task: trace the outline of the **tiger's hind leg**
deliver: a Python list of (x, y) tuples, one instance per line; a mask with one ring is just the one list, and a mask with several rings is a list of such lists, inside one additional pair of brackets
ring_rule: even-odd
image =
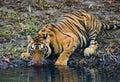
[(90, 46), (86, 48), (85, 48), (84, 52), (84, 56), (89, 56), (95, 52), (98, 47), (98, 45), (97, 41), (93, 40), (90, 41)]

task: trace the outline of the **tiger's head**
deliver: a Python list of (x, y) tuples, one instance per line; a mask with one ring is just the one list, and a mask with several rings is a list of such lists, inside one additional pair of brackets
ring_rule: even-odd
[(49, 43), (45, 41), (47, 40), (40, 40), (44, 38), (39, 36), (38, 36), (34, 38), (33, 38), (30, 36), (28, 36), (28, 39), (29, 43), (27, 47), (27, 51), (30, 55), (34, 63), (35, 64), (40, 63), (41, 64), (46, 63), (48, 62), (44, 60), (49, 57), (51, 54), (51, 47), (50, 49), (49, 44)]

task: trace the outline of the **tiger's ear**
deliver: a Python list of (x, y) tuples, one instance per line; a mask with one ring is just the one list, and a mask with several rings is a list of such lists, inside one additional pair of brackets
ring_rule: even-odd
[(29, 43), (33, 41), (33, 38), (29, 35), (27, 36), (28, 42)]

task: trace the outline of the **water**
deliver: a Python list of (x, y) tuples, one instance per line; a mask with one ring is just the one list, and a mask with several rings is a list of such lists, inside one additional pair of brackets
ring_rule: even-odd
[(75, 67), (59, 66), (44, 66), (46, 67), (34, 68), (20, 68), (12, 69), (0, 70), (0, 82), (120, 82), (120, 70), (116, 69), (112, 69), (112, 70), (108, 68), (104, 69), (91, 68), (83, 67)]

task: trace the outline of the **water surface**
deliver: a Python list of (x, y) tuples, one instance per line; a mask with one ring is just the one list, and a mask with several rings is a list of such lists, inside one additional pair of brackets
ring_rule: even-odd
[[(82, 67), (75, 67), (59, 66), (44, 66), (46, 67), (34, 68), (20, 68), (12, 69), (0, 70), (0, 82), (120, 82), (120, 70), (116, 69), (112, 69), (112, 70), (108, 68), (104, 69), (103, 68), (101, 69), (94, 68)], [(108, 69), (110, 70), (107, 70)]]

